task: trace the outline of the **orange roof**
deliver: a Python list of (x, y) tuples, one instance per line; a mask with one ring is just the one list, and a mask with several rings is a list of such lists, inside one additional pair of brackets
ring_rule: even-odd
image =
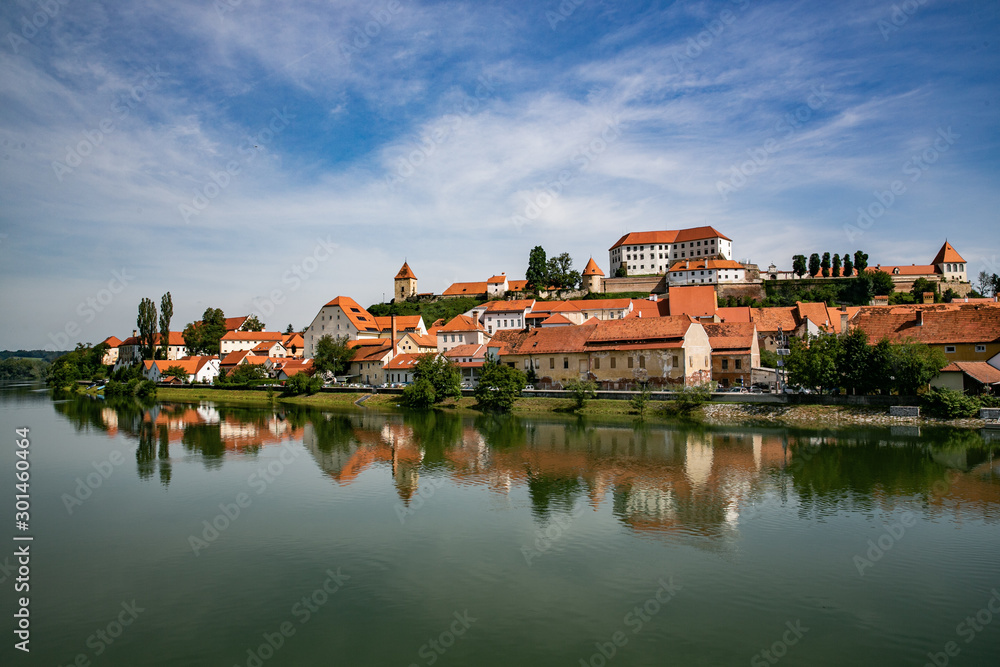
[[(582, 310), (573, 302), (565, 301), (557, 301), (553, 302), (536, 302), (531, 314), (540, 313), (563, 312), (578, 311)], [(586, 303), (583, 301), (579, 301), (575, 303)]]
[(797, 319), (801, 321), (807, 318), (814, 324), (826, 328), (830, 323), (826, 304), (819, 302), (810, 302), (806, 303), (800, 302), (796, 302)]
[(324, 305), (324, 307), (337, 306), (341, 308), (350, 321), (358, 330), (363, 331), (374, 332), (378, 331), (374, 318), (370, 313), (349, 297), (339, 296)]
[(492, 301), (487, 303), (485, 308), (486, 312), (505, 312), (522, 311), (533, 307), (536, 302), (532, 299), (523, 299), (521, 300), (497, 301)]
[(404, 260), (404, 263), (399, 271), (395, 277), (395, 279), (411, 279), (415, 280), (417, 279), (415, 275), (410, 268)]
[(298, 347), (300, 348), (304, 346), (304, 340), (300, 333), (294, 333), (292, 334), (287, 334), (282, 341), (283, 345), (287, 348), (294, 347)]
[(525, 336), (512, 354), (549, 354), (569, 352), (583, 352), (585, 344), (590, 335), (597, 327), (596, 325), (583, 325), (572, 327), (559, 327), (534, 329)]
[(379, 361), (386, 355), (391, 353), (391, 341), (384, 339), (378, 339), (384, 344), (376, 346), (364, 346), (358, 347), (352, 360), (353, 362), (366, 361)]
[(457, 357), (485, 358), (486, 352), (486, 346), (479, 344), (466, 344), (457, 346), (444, 353), (444, 356), (448, 358)]
[(496, 275), (489, 278), (487, 282), (489, 284), (501, 284), (507, 281), (505, 273), (500, 275)]
[(680, 260), (671, 265), (668, 271), (680, 271), (713, 269), (717, 270), (722, 269), (739, 269), (746, 268), (738, 262), (731, 260), (703, 259), (695, 259), (693, 260)]
[(466, 295), (473, 296), (488, 293), (487, 282), (467, 282), (465, 283), (454, 283), (443, 292), (443, 296), (457, 296)]
[(748, 322), (736, 322), (732, 323), (706, 323), (702, 325), (709, 337), (713, 351), (728, 351), (739, 350), (749, 352), (756, 334), (756, 330), (753, 324)]
[(438, 330), (439, 332), (466, 331), (484, 331), (483, 327), (474, 319), (465, 315), (458, 315)]
[(914, 265), (912, 264), (908, 266), (902, 265), (896, 266), (884, 265), (877, 265), (874, 267), (867, 267), (865, 271), (874, 272), (883, 272), (895, 275), (930, 275), (940, 273), (935, 265)]
[(224, 325), (227, 331), (233, 331), (237, 329), (244, 324), (244, 323), (250, 316), (238, 316), (236, 317), (230, 317), (224, 318)]
[(654, 301), (647, 299), (632, 299), (633, 310), (624, 317), (658, 317), (668, 315), (669, 311), (668, 307), (669, 303), (667, 300), (662, 300)]
[(235, 366), (242, 362), (245, 358), (254, 356), (251, 350), (232, 351), (222, 358), (221, 363), (222, 366)]
[(391, 370), (407, 370), (412, 369), (415, 364), (425, 355), (421, 354), (398, 354), (385, 365), (385, 368)]
[(721, 318), (723, 322), (751, 322), (751, 309), (748, 307), (719, 307), (716, 314)]
[(605, 275), (596, 263), (592, 257), (591, 257), (584, 269), (582, 275), (585, 276), (596, 275), (603, 276)]
[(280, 341), (264, 341), (255, 346), (252, 350), (256, 353), (265, 353), (269, 352), (272, 347)]
[(620, 238), (609, 250), (625, 245), (676, 243), (714, 238), (721, 238), (727, 240), (731, 240), (709, 225), (681, 230), (673, 230), (638, 232), (629, 233)]
[(554, 313), (540, 323), (543, 325), (572, 325), (573, 323), (566, 317), (559, 313)]
[[(396, 329), (397, 333), (413, 332), (417, 331), (422, 319), (420, 315), (396, 315)], [(387, 332), (391, 330), (391, 316), (375, 316), (374, 319), (378, 327), (381, 332)]]
[(578, 310), (583, 311), (602, 309), (618, 309), (627, 310), (632, 300), (628, 298), (620, 298), (616, 299), (597, 299), (575, 300), (567, 302), (575, 306)]
[(763, 308), (751, 308), (751, 319), (756, 325), (758, 332), (776, 332), (780, 330), (784, 332), (791, 332), (799, 325), (795, 317), (795, 307), (767, 307)]
[(664, 317), (648, 318), (635, 318), (600, 322), (590, 337), (587, 343), (652, 343), (669, 339), (681, 339), (685, 335), (692, 323), (691, 317), (673, 315)]
[(284, 334), (277, 332), (271, 332), (263, 331), (257, 332), (235, 331), (229, 331), (220, 339), (228, 341), (266, 341), (279, 342), (284, 338)]
[(519, 344), (528, 336), (528, 332), (523, 330), (499, 330), (493, 336), (489, 342), (487, 347), (494, 348), (500, 348), (503, 354), (508, 351), (516, 349)]
[(391, 343), (390, 339), (378, 338), (371, 338), (367, 339), (358, 339), (345, 341), (348, 348), (352, 348), (390, 345)]
[(854, 327), (865, 331), (872, 342), (886, 338), (894, 342), (910, 339), (923, 343), (937, 345), (963, 343), (1000, 343), (1000, 308), (992, 305), (975, 304), (956, 308), (897, 309), (892, 307), (863, 307), (852, 323)]
[(669, 311), (671, 315), (710, 316), (715, 314), (717, 306), (715, 287), (708, 285), (700, 286), (685, 286), (677, 287), (671, 286), (668, 291)]
[(110, 336), (101, 343), (106, 345), (110, 348), (115, 348), (119, 346), (122, 342), (121, 340), (114, 336)]
[(952, 263), (967, 263), (954, 248), (950, 243), (946, 241), (932, 261), (932, 264), (937, 264), (949, 262)]
[(508, 280), (508, 291), (524, 291), (527, 286), (527, 280)]
[(995, 368), (986, 362), (954, 362), (943, 368), (940, 372), (961, 372), (984, 384), (1000, 384), (1000, 369)]

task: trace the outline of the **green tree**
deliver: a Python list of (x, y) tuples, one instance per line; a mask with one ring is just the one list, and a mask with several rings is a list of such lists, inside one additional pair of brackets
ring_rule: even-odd
[(760, 363), (762, 367), (769, 368), (778, 368), (777, 361), (778, 363), (778, 356), (776, 352), (761, 348), (760, 351)]
[(422, 355), (413, 368), (414, 382), (405, 389), (401, 398), (404, 405), (416, 408), (425, 408), (442, 402), (450, 397), (455, 398), (461, 397), (461, 375), (457, 366), (443, 357), (438, 357), (432, 354)]
[(651, 391), (649, 388), (648, 383), (642, 383), (638, 392), (635, 393), (630, 400), (630, 405), (637, 413), (639, 420), (643, 420), (651, 395)]
[(474, 392), (479, 406), (486, 410), (498, 412), (509, 412), (513, 406), (514, 401), (521, 393), (525, 385), (526, 377), (523, 372), (515, 368), (488, 359), (484, 365), (481, 377)]
[(286, 335), (295, 333), (294, 332), (293, 325), (289, 323), (284, 332)]
[(314, 366), (318, 372), (329, 372), (335, 375), (343, 375), (349, 367), (350, 363), (357, 349), (348, 347), (349, 338), (345, 336), (334, 339), (330, 334), (321, 337), (317, 343), (313, 359)]
[(816, 276), (820, 271), (821, 263), (820, 257), (818, 253), (812, 253), (809, 258), (808, 267), (809, 275), (812, 277)]
[(163, 375), (166, 376), (173, 376), (187, 384), (189, 375), (187, 371), (184, 368), (177, 365), (171, 365), (164, 370)]
[(933, 416), (949, 419), (975, 417), (978, 413), (980, 405), (978, 400), (959, 391), (945, 388), (933, 387), (922, 395), (922, 401), (925, 412)]
[(991, 277), (985, 270), (981, 270), (977, 277), (978, 292), (981, 294), (987, 294), (991, 287)]
[(161, 305), (159, 319), (159, 326), (161, 338), (161, 347), (163, 358), (168, 356), (170, 325), (173, 313), (172, 297), (169, 291), (161, 297)]
[(527, 288), (533, 290), (543, 289), (548, 286), (548, 269), (546, 252), (542, 246), (536, 246), (530, 251), (529, 258), (528, 267), (525, 275)]
[(807, 261), (804, 255), (793, 255), (792, 271), (800, 278), (806, 274), (807, 270)]
[(869, 272), (871, 278), (872, 292), (875, 295), (889, 295), (893, 293), (895, 289), (895, 284), (891, 275), (882, 270)]
[(920, 343), (908, 341), (893, 346), (892, 351), (890, 377), (897, 392), (901, 395), (914, 395), (927, 387), (929, 382), (939, 373), (940, 369), (948, 364), (948, 360), (942, 350)]
[(929, 281), (928, 279), (922, 277), (915, 280), (911, 289), (911, 293), (915, 299), (915, 303), (923, 303), (923, 293), (928, 292), (933, 293), (934, 302), (940, 302), (940, 296), (938, 283)]
[(257, 383), (262, 380), (266, 379), (267, 375), (263, 365), (257, 364), (244, 363), (237, 366), (226, 378), (229, 384), (246, 386)]
[(547, 265), (547, 269), (549, 284), (554, 287), (561, 289), (576, 289), (580, 283), (580, 276), (579, 272), (572, 269), (572, 260), (569, 254), (565, 252), (557, 256), (549, 259)]
[(868, 265), (868, 255), (857, 249), (854, 254), (854, 259), (853, 263), (854, 269), (859, 275), (863, 274)]
[(247, 318), (242, 326), (242, 330), (252, 332), (257, 332), (265, 330), (265, 324), (259, 320), (254, 313)]
[(141, 353), (144, 359), (154, 359), (155, 353), (155, 337), (157, 325), (157, 316), (155, 303), (150, 298), (143, 298), (138, 308), (137, 325), (139, 336)]
[(615, 277), (619, 278), (623, 277), (627, 277), (628, 273), (625, 263), (622, 263), (616, 270), (614, 276)]
[(667, 414), (684, 418), (689, 418), (696, 409), (709, 400), (716, 386), (713, 381), (696, 385), (680, 387), (673, 392), (674, 399), (665, 404), (663, 409)]
[(822, 272), (823, 277), (830, 277), (831, 265), (831, 257), (829, 252), (825, 252), (822, 256), (820, 265)]
[(584, 406), (587, 399), (595, 398), (597, 386), (593, 381), (582, 381), (578, 379), (574, 379), (567, 382), (563, 385), (563, 389), (567, 390), (574, 401), (574, 410), (581, 410)]
[(842, 273), (843, 277), (850, 277), (854, 272), (854, 265), (850, 255), (845, 253), (843, 257), (843, 271)]
[(187, 348), (190, 354), (216, 356), (220, 354), (220, 340), (226, 334), (225, 317), (224, 312), (220, 309), (210, 307), (205, 310), (201, 321), (188, 324), (182, 333)]
[(838, 386), (838, 356), (839, 338), (831, 335), (823, 335), (812, 339), (807, 343), (801, 339), (792, 337), (789, 341), (790, 354), (786, 358), (786, 366), (789, 383), (810, 388), (828, 388)]
[(282, 395), (285, 396), (292, 396), (305, 394), (312, 395), (316, 393), (322, 388), (323, 384), (322, 380), (317, 374), (311, 377), (304, 373), (298, 373), (286, 380)]
[(832, 269), (831, 273), (833, 277), (840, 277), (842, 272), (842, 268), (841, 259), (839, 255), (833, 253), (832, 262)]

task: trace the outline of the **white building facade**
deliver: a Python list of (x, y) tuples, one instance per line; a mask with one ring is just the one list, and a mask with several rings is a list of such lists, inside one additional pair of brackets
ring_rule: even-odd
[(676, 260), (701, 259), (716, 257), (731, 260), (733, 255), (732, 241), (710, 226), (678, 230), (670, 230), (628, 233), (622, 237), (609, 250), (609, 260), (611, 275), (615, 276), (619, 268), (624, 264), (627, 268), (628, 275), (644, 275), (665, 274)]

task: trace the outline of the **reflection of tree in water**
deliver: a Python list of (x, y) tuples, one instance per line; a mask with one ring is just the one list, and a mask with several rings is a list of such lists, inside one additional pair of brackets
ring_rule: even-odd
[(327, 415), (317, 411), (313, 411), (306, 416), (306, 421), (312, 425), (315, 446), (322, 452), (329, 453), (335, 450), (347, 450), (353, 441), (353, 435), (355, 427), (350, 418), (344, 415), (335, 414)]
[(519, 417), (509, 414), (485, 414), (476, 417), (474, 425), (488, 446), (493, 449), (507, 449), (525, 446), (527, 439), (527, 432), (524, 421)]
[(439, 464), (445, 460), (445, 451), (462, 443), (462, 421), (461, 417), (438, 410), (428, 410), (421, 412), (408, 413), (405, 424), (412, 429), (414, 441), (423, 450), (423, 463), (428, 464)]
[(171, 479), (172, 471), (169, 449), (169, 433), (166, 426), (161, 426), (159, 430), (160, 435), (159, 450), (159, 470), (161, 483), (164, 487), (168, 487)]
[(540, 521), (547, 520), (553, 511), (572, 512), (577, 500), (585, 498), (586, 487), (578, 476), (562, 476), (545, 474), (529, 469), (527, 473), (527, 486), (532, 505), (532, 511), (535, 518)]
[(139, 426), (138, 439), (138, 445), (136, 450), (137, 472), (139, 479), (145, 481), (149, 480), (152, 476), (155, 470), (156, 452), (156, 447), (155, 426), (150, 422), (144, 422)]

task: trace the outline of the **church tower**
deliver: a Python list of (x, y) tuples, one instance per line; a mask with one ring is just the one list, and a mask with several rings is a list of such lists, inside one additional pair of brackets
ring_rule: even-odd
[(416, 296), (417, 292), (417, 278), (405, 261), (401, 268), (395, 277), (394, 282), (394, 301), (404, 301), (410, 297)]

